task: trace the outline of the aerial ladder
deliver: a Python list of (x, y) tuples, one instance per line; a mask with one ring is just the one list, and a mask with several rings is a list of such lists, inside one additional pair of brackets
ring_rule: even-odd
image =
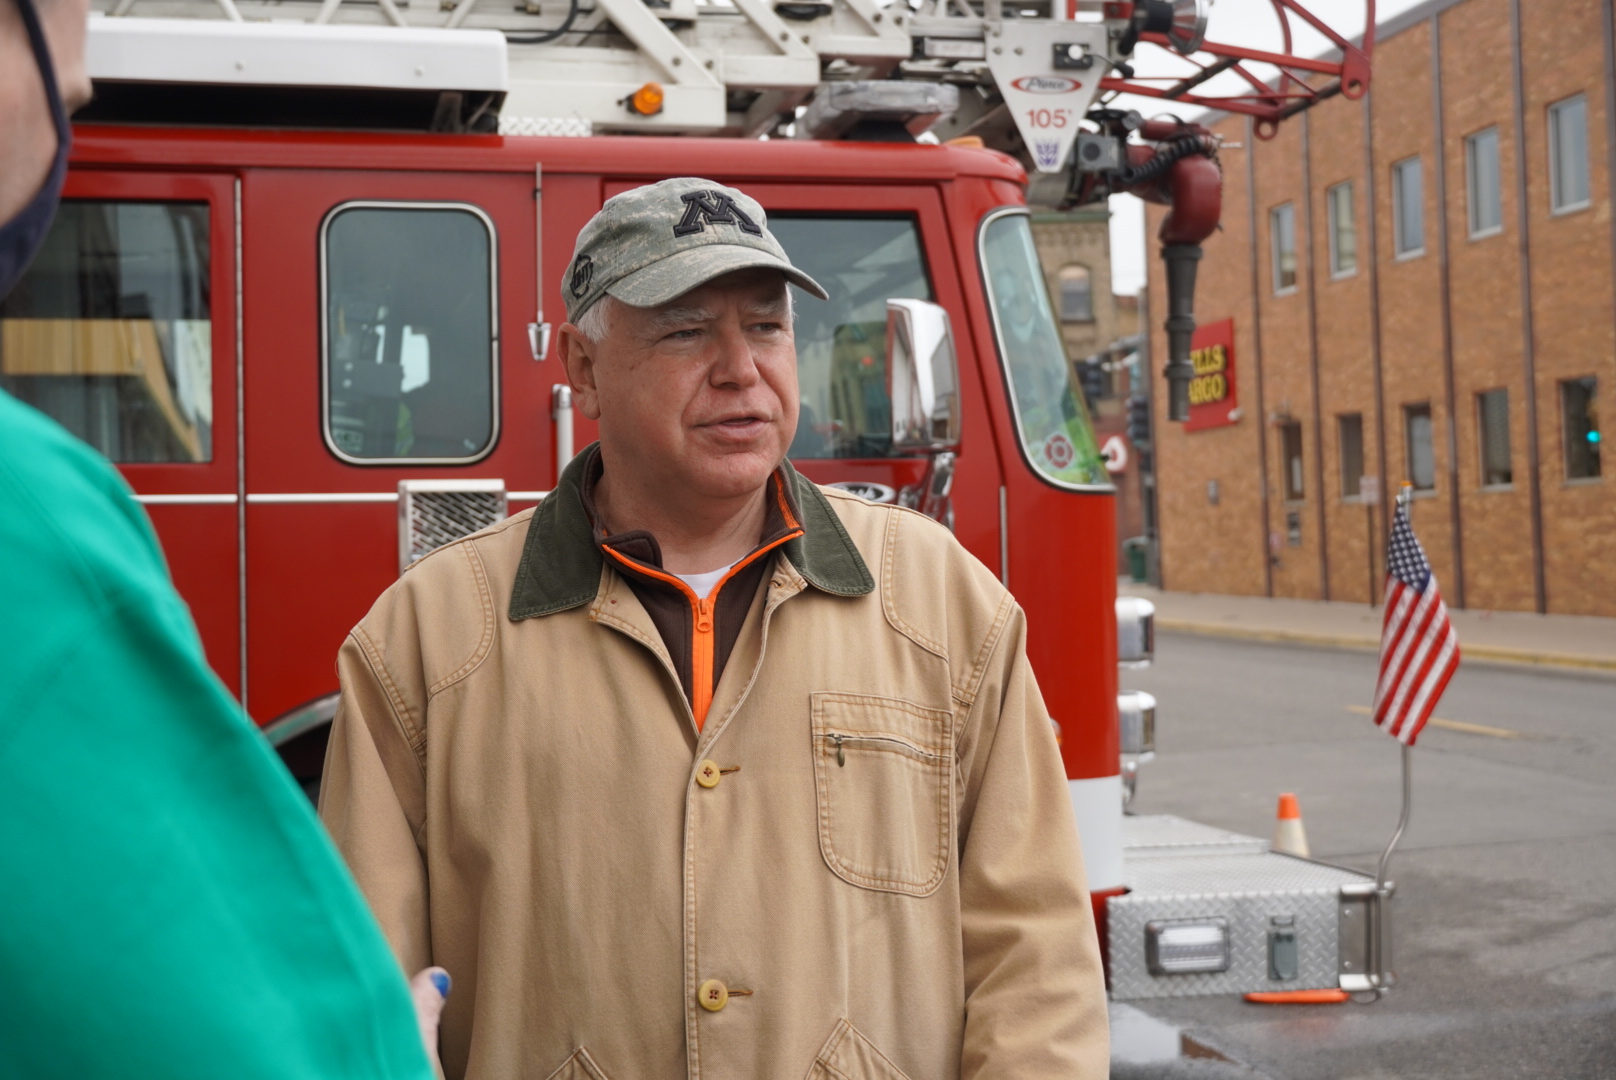
[[(177, 66), (210, 89), (219, 108), (231, 108), (230, 90), (254, 87), (286, 66), (256, 63), (261, 50), (295, 51), (306, 67), (298, 82), (374, 95), (357, 107), (373, 108), (376, 90), (403, 90), (430, 99), (429, 128), (523, 135), (656, 134), (752, 138), (969, 139), (1018, 158), (1036, 179), (1039, 196), (1067, 208), (1126, 192), (1171, 208), (1159, 231), (1167, 285), (1167, 417), (1188, 418), (1195, 283), (1202, 242), (1217, 228), (1222, 207), (1218, 136), (1177, 112), (1212, 109), (1251, 115), (1258, 138), (1272, 138), (1283, 119), (1335, 95), (1360, 98), (1369, 86), (1375, 3), (1369, 0), (1361, 38), (1349, 38), (1295, 0), (1271, 0), (1282, 46), (1277, 52), (1208, 39), (1208, 0), (599, 0), (94, 0), (89, 62), (102, 100), (132, 95), (137, 108), (162, 108), (141, 89), (172, 88)], [(1305, 24), (1331, 44), (1323, 58), (1296, 53), (1297, 31)], [(208, 63), (167, 63), (165, 49), (199, 50)]]

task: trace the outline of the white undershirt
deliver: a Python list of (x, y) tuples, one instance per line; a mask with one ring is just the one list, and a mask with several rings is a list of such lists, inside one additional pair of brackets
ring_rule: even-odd
[(706, 599), (713, 589), (734, 565), (733, 563), (709, 572), (693, 574), (674, 574), (689, 586), (700, 599)]

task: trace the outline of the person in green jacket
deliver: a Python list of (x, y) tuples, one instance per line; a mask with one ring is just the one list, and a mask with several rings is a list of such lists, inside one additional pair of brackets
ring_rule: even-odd
[[(151, 525), (114, 467), (47, 417), (0, 391), (0, 974), (0, 1078), (94, 1080), (98, 1078), (427, 1080), (434, 1072), (437, 1017), (448, 989), (447, 973), (433, 967), (407, 984), (357, 889), (297, 785), (209, 667), (187, 608), (174, 590)], [(69, 111), (90, 97), (83, 59), (88, 0), (0, 0), (0, 299), (14, 286), (49, 230), (65, 176)]]

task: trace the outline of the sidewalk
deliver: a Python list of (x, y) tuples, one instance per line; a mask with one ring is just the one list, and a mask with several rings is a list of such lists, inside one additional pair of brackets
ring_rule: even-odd
[[(1377, 651), (1383, 610), (1353, 603), (1165, 591), (1120, 580), (1117, 593), (1150, 599), (1156, 606), (1156, 625), (1159, 630), (1255, 640), (1288, 642)], [(1608, 618), (1467, 610), (1449, 610), (1465, 659), (1512, 664), (1545, 665), (1616, 673), (1616, 618)]]

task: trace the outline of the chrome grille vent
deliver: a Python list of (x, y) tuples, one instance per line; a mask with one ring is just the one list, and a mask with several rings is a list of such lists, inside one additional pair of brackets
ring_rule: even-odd
[(399, 570), (401, 574), (412, 564), (440, 546), (494, 524), (507, 516), (507, 496), (503, 480), (454, 479), (402, 481), (399, 485)]

